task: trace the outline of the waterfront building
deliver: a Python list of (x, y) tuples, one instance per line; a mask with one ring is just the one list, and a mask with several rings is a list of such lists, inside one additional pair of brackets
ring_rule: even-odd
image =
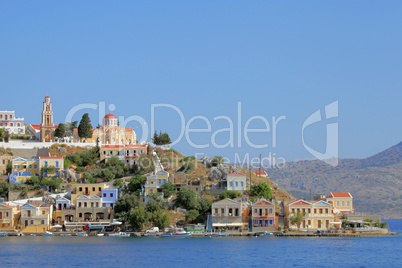
[(334, 213), (337, 214), (353, 213), (354, 212), (353, 201), (353, 196), (348, 192), (330, 192), (330, 193), (327, 199), (326, 198), (327, 202), (331, 204)]
[(17, 214), (17, 210), (16, 208), (3, 203), (0, 203), (0, 229), (3, 230), (14, 230), (14, 219), (16, 212)]
[(122, 144), (124, 145), (99, 145), (100, 149), (100, 162), (107, 162), (109, 159), (114, 157), (117, 158), (126, 165), (130, 165), (137, 164), (137, 161), (140, 156), (146, 154), (147, 150), (147, 145), (143, 144), (126, 144), (128, 145)]
[(4, 130), (4, 131), (8, 131), (11, 134), (25, 134), (25, 129), (24, 118), (16, 118), (15, 115), (15, 111), (0, 111), (0, 128)]
[(25, 204), (21, 209), (21, 219), (20, 224), (23, 232), (42, 232), (50, 230), (52, 220), (53, 210), (53, 205), (43, 204), (38, 206), (31, 204)]
[(242, 203), (228, 198), (212, 203), (212, 229), (214, 230), (225, 229), (233, 231), (239, 231), (243, 227), (242, 216)]
[(332, 208), (331, 204), (321, 200), (313, 202), (310, 202), (300, 199), (290, 202), (285, 205), (285, 217), (286, 223), (289, 228), (299, 228), (296, 224), (291, 224), (291, 219), (297, 215), (297, 213), (301, 213), (303, 216), (302, 220), (300, 224), (300, 228), (307, 229), (327, 229), (331, 227), (331, 222), (334, 222), (334, 215), (331, 209)]
[(102, 193), (102, 190), (107, 188), (107, 185), (104, 183), (99, 183), (95, 184), (76, 184), (75, 187), (71, 193), (71, 204), (77, 205), (76, 201), (78, 197), (85, 195), (86, 196), (93, 196), (95, 195), (100, 197)]
[(264, 199), (263, 199), (256, 202), (252, 205), (252, 230), (255, 231), (273, 231), (275, 228), (276, 223), (275, 214), (275, 204), (268, 201)]

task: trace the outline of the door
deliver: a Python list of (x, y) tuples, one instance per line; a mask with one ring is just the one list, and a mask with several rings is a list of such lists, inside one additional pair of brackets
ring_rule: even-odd
[(29, 226), (28, 225), (28, 220), (25, 220), (25, 227)]
[(4, 213), (0, 212), (0, 219), (3, 219), (3, 214)]
[(318, 228), (322, 228), (322, 225), (321, 220), (318, 220)]
[(265, 222), (264, 227), (268, 227), (268, 220), (265, 220)]
[(262, 227), (263, 225), (263, 220), (259, 220), (259, 226)]

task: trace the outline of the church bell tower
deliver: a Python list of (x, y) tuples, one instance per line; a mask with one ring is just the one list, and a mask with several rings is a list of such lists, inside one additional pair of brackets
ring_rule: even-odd
[(46, 96), (43, 105), (42, 117), (40, 129), (40, 141), (43, 142), (52, 142), (54, 139), (54, 133), (55, 127), (53, 121), (53, 117), (52, 104), (49, 96)]

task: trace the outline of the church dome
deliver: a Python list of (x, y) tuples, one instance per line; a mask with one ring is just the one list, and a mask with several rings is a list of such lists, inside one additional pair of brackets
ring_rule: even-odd
[(108, 118), (112, 118), (116, 119), (116, 115), (115, 117), (114, 115), (110, 113), (104, 116), (106, 117), (103, 118), (107, 119), (106, 118), (110, 119)]

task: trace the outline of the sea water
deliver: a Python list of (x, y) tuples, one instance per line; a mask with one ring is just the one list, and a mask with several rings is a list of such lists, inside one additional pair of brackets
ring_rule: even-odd
[[(381, 237), (331, 238), (302, 238), (236, 237), (198, 238), (194, 237), (182, 238), (158, 238), (152, 237), (142, 238), (132, 237), (126, 238), (108, 237), (0, 237), (0, 259), (1, 267), (75, 267), (189, 267), (288, 267), (292, 266), (309, 267), (313, 266), (330, 267), (402, 267), (402, 235)], [(402, 232), (402, 221), (398, 220), (388, 221), (392, 231)]]

